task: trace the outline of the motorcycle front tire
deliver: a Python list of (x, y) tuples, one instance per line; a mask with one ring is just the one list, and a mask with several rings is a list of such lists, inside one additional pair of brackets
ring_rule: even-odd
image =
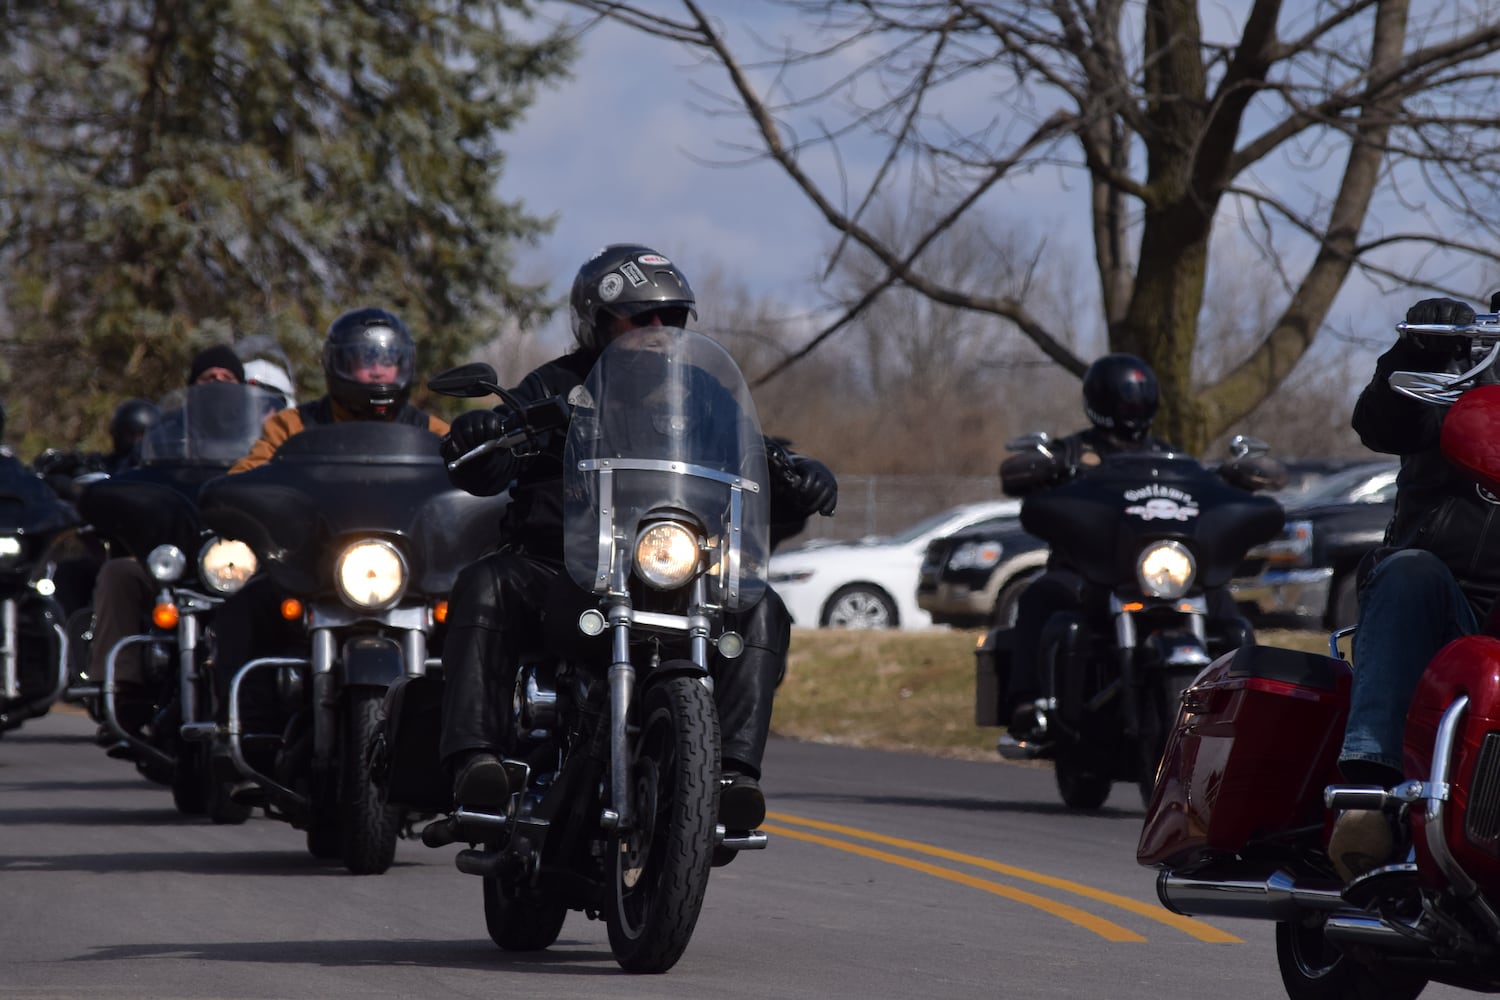
[(401, 820), (401, 809), (389, 805), (372, 779), (371, 752), (383, 730), (383, 689), (362, 687), (346, 689), (339, 801), (340, 856), (347, 870), (354, 874), (383, 874), (393, 863)]
[(621, 967), (630, 972), (657, 973), (670, 969), (684, 953), (699, 916), (712, 863), (718, 802), (719, 732), (717, 716), (712, 696), (698, 676), (676, 675), (648, 685), (640, 702), (631, 785), (634, 826), (611, 837), (607, 928), (612, 952)]

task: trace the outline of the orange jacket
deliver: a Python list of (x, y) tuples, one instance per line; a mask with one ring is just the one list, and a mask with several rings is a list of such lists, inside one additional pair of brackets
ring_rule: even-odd
[[(255, 442), (248, 454), (235, 462), (229, 469), (230, 474), (243, 472), (257, 467), (268, 461), (283, 442), (305, 428), (297, 407), (290, 407), (271, 414), (264, 420), (261, 437)], [(442, 435), (448, 432), (450, 424), (435, 416), (428, 415), (428, 428), (433, 434)], [(341, 422), (358, 419), (352, 413), (335, 402), (331, 401), (335, 422)]]

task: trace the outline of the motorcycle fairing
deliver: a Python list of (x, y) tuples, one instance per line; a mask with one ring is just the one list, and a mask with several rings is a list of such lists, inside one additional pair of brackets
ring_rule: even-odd
[(1196, 559), (1198, 587), (1214, 587), (1228, 583), (1245, 551), (1279, 533), (1285, 514), (1276, 500), (1231, 486), (1188, 455), (1158, 453), (1121, 453), (1104, 457), (1100, 465), (1061, 485), (1025, 498), (1021, 512), (1022, 528), (1045, 541), (1092, 582), (1108, 586), (1118, 581), (1120, 565), (1131, 565), (1148, 540), (1173, 539), (1187, 546)]
[(475, 497), (451, 485), (438, 449), (440, 439), (424, 428), (372, 421), (352, 421), (311, 427), (285, 440), (271, 461), (246, 472), (225, 476), (205, 485), (201, 499), (205, 517), (220, 532), (247, 542), (262, 560), (265, 571), (284, 589), (301, 595), (331, 590), (334, 559), (345, 543), (359, 537), (377, 536), (403, 540), (411, 572), (410, 591), (422, 594), (447, 593), (459, 570), (492, 540), (507, 497)]
[(723, 348), (703, 335), (676, 328), (651, 326), (617, 339), (605, 349), (576, 397), (565, 449), (564, 507), (566, 564), (572, 579), (588, 592), (606, 593), (619, 584), (621, 569), (628, 571), (641, 523), (659, 516), (695, 522), (712, 552), (713, 563), (707, 570), (711, 603), (733, 610), (752, 606), (763, 594), (769, 547), (769, 479), (764, 444), (752, 399), (737, 366)]

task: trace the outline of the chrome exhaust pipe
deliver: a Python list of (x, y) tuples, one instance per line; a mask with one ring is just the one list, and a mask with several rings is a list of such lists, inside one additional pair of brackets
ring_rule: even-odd
[(1259, 875), (1250, 870), (1228, 867), (1217, 870), (1211, 867), (1199, 870), (1190, 875), (1162, 871), (1157, 878), (1157, 896), (1166, 909), (1184, 916), (1211, 916), (1292, 920), (1308, 910), (1336, 910), (1346, 905), (1341, 895), (1342, 886), (1335, 882), (1299, 883), (1286, 870), (1278, 869), (1267, 875)]
[(1385, 952), (1398, 952), (1415, 955), (1427, 954), (1431, 951), (1421, 940), (1395, 929), (1381, 921), (1375, 914), (1350, 910), (1344, 910), (1329, 916), (1324, 927), (1324, 934), (1327, 940), (1343, 950), (1353, 947), (1373, 948)]

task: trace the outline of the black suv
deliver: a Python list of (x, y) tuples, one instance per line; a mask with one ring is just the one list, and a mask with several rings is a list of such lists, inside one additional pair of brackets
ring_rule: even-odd
[(1334, 629), (1353, 624), (1357, 614), (1355, 571), (1362, 557), (1380, 544), (1394, 507), (1398, 461), (1386, 460), (1358, 464), (1321, 476), (1301, 492), (1278, 495), (1286, 510), (1286, 522), (1279, 538), (1251, 550), (1231, 584), (1231, 592), (1256, 626), (1286, 625)]
[(921, 565), (916, 604), (931, 615), (933, 622), (961, 628), (999, 626), (1008, 627), (1014, 624), (1016, 602), (1022, 590), (1044, 567), (1049, 551), (1045, 543), (1021, 530), (1019, 516), (990, 519), (930, 542)]

